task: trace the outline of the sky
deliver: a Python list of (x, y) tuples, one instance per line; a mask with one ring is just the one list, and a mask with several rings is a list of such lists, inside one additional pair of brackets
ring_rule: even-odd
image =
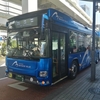
[[(90, 7), (90, 16), (92, 20), (93, 17), (93, 3), (91, 2), (83, 1), (79, 1), (79, 5), (86, 5), (89, 9)], [(98, 10), (96, 13), (96, 24), (100, 24), (100, 12)], [(100, 2), (98, 5), (100, 6)]]

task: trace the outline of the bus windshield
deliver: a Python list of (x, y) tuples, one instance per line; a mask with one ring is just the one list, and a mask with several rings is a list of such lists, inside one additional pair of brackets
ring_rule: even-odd
[(49, 50), (48, 47), (48, 33), (47, 33), (43, 36), (45, 37), (41, 39), (40, 33), (36, 30), (34, 29), (26, 29), (28, 30), (17, 31), (9, 32), (7, 40), (7, 53), (8, 51), (7, 56), (10, 57), (16, 57), (27, 58), (31, 58), (31, 59), (35, 57), (48, 57), (48, 53), (49, 55), (48, 50)]

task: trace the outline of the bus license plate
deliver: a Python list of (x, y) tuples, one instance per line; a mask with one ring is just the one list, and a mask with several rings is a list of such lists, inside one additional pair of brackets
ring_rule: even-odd
[(23, 76), (21, 75), (16, 75), (16, 79), (20, 81), (23, 81)]

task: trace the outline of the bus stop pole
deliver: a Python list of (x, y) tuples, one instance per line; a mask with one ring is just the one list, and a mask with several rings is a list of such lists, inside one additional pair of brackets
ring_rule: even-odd
[(91, 60), (91, 81), (95, 81), (96, 68), (95, 59), (95, 23), (96, 9), (96, 0), (93, 0), (93, 18), (92, 31), (92, 52), (90, 53), (92, 53), (91, 57), (92, 55)]

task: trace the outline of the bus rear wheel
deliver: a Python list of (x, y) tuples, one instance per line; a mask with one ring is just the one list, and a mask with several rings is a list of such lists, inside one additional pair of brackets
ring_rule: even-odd
[(73, 61), (71, 65), (70, 78), (71, 79), (75, 79), (77, 75), (78, 71), (78, 65), (77, 61)]

